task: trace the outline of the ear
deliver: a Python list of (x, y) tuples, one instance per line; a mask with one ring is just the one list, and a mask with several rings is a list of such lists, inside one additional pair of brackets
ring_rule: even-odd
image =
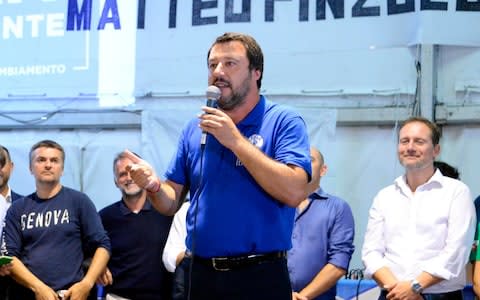
[(320, 173), (320, 177), (321, 177), (325, 176), (328, 170), (328, 166), (324, 164), (321, 168)]
[(257, 69), (258, 70), (253, 70), (253, 73), (255, 81), (257, 81), (261, 76), (261, 71)]
[(434, 146), (433, 153), (434, 158), (436, 158), (440, 153), (440, 145), (438, 144)]

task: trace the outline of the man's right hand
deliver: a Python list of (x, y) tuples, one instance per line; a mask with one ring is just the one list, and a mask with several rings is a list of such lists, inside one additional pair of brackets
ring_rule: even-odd
[(137, 156), (128, 150), (125, 150), (124, 153), (126, 157), (130, 159), (133, 163), (126, 168), (134, 182), (140, 187), (146, 190), (151, 193), (157, 193), (160, 189), (161, 183), (155, 172), (153, 168), (149, 163), (142, 159)]
[(296, 292), (292, 292), (292, 300), (308, 300), (308, 298), (304, 296), (303, 296)]
[(101, 274), (97, 280), (97, 283), (102, 285), (104, 286), (113, 284), (113, 277), (109, 269), (107, 267), (103, 273), (104, 274)]
[(36, 287), (35, 287), (34, 291), (35, 297), (36, 300), (58, 300), (59, 298), (56, 292), (48, 286), (42, 283), (42, 284)]
[(12, 266), (12, 263), (10, 263), (0, 266), (0, 276), (5, 276), (10, 275), (11, 270)]

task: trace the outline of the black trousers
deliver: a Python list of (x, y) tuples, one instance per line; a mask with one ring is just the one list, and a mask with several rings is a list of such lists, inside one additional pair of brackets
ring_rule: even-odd
[[(227, 271), (219, 271), (210, 266), (200, 262), (193, 261), (192, 271), (189, 275), (191, 257), (185, 257), (177, 267), (174, 283), (173, 292), (173, 300), (201, 300), (205, 299), (214, 300), (252, 300), (259, 299), (291, 300), (292, 293), (287, 266), (287, 262), (285, 258), (281, 258), (252, 265), (237, 268)], [(191, 282), (188, 281), (191, 274)], [(190, 297), (188, 294), (190, 287)]]

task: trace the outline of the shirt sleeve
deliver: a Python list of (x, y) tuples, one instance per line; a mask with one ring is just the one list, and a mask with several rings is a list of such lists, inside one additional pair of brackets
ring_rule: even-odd
[(364, 241), (362, 249), (362, 260), (365, 267), (365, 276), (370, 277), (378, 270), (385, 265), (384, 258), (385, 246), (383, 238), (384, 234), (384, 218), (381, 212), (379, 201), (379, 195), (377, 194), (369, 211), (369, 214), (367, 226), (364, 236)]
[(347, 271), (354, 250), (354, 246), (353, 242), (354, 238), (354, 218), (350, 207), (347, 202), (341, 201), (337, 206), (337, 210), (335, 218), (335, 222), (331, 231), (332, 235), (329, 241), (329, 245), (328, 254), (329, 260), (328, 262)]
[(439, 254), (424, 262), (422, 268), (426, 272), (438, 277), (448, 280), (458, 276), (464, 269), (470, 254), (475, 231), (476, 221), (475, 210), (469, 189), (463, 184), (456, 192), (452, 203), (448, 221), (448, 230), (444, 248)]
[(185, 240), (187, 235), (186, 224), (186, 217), (190, 202), (185, 202), (180, 209), (175, 215), (172, 223), (162, 257), (163, 262), (166, 268), (170, 272), (174, 272), (176, 268), (176, 259), (179, 253), (184, 252), (186, 249)]
[(83, 244), (85, 249), (89, 255), (93, 255), (96, 249), (100, 247), (105, 248), (111, 255), (111, 247), (110, 240), (104, 228), (99, 215), (92, 201), (85, 194), (85, 198), (81, 202), (81, 208), (80, 215), (82, 231), (82, 236)]

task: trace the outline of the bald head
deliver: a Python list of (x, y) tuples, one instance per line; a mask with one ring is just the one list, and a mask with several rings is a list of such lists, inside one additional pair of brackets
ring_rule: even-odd
[(310, 151), (311, 160), (312, 168), (312, 178), (308, 185), (308, 194), (312, 193), (317, 189), (318, 189), (320, 185), (320, 181), (321, 177), (325, 175), (327, 168), (324, 162), (324, 158), (322, 154), (317, 148), (311, 146)]

